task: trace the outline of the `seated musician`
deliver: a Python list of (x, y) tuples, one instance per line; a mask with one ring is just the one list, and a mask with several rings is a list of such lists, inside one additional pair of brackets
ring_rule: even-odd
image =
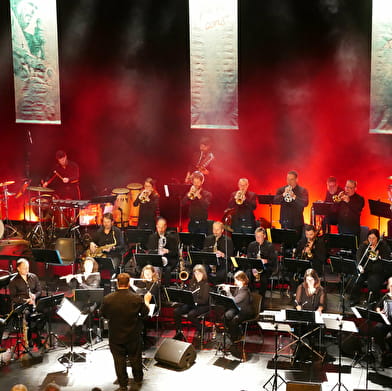
[(234, 276), (234, 282), (237, 288), (232, 295), (229, 285), (225, 285), (223, 288), (227, 295), (227, 296), (232, 297), (239, 308), (239, 312), (237, 309), (230, 309), (225, 312), (226, 325), (232, 342), (236, 343), (240, 341), (242, 337), (242, 332), (241, 323), (246, 320), (251, 318), (256, 314), (253, 314), (252, 299), (249, 288), (248, 289), (249, 279), (245, 272), (241, 271), (237, 271)]
[(160, 281), (159, 283), (160, 278), (159, 274), (152, 265), (145, 265), (141, 271), (140, 278), (136, 279), (132, 278), (130, 280), (130, 285), (136, 294), (141, 294), (143, 295), (148, 292), (152, 293), (153, 300), (157, 303), (159, 293), (160, 285)]
[[(384, 323), (377, 323), (373, 331), (373, 334), (375, 341), (378, 345), (383, 353), (391, 352), (392, 348), (392, 338), (387, 339), (388, 334), (392, 332), (392, 326)], [(379, 301), (376, 307), (376, 311), (385, 314), (390, 322), (392, 319), (392, 313), (390, 312), (392, 308), (389, 308), (388, 302), (392, 302), (392, 277), (388, 278), (387, 287), (388, 291)]]
[(366, 280), (369, 291), (371, 295), (369, 302), (379, 301), (380, 295), (380, 291), (387, 276), (380, 259), (390, 259), (390, 249), (386, 241), (380, 239), (380, 235), (378, 229), (372, 229), (368, 231), (367, 241), (361, 244), (357, 251), (356, 256), (358, 265), (358, 269), (360, 273), (359, 277), (353, 287), (350, 298), (350, 306), (353, 306), (359, 303), (361, 290)]
[[(20, 258), (17, 262), (17, 273), (11, 280), (9, 284), (9, 289), (12, 306), (15, 308), (23, 304), (29, 304), (28, 308), (24, 312), (27, 323), (28, 331), (28, 338), (30, 347), (32, 347), (34, 342), (40, 347), (41, 345), (41, 340), (38, 334), (38, 330), (33, 326), (31, 319), (31, 314), (33, 313), (36, 303), (42, 292), (40, 282), (36, 274), (29, 272), (29, 264), (28, 260), (24, 258)], [(37, 335), (33, 342), (32, 338), (32, 331), (36, 331)]]
[(154, 187), (154, 180), (150, 177), (145, 179), (144, 183), (144, 187), (136, 198), (133, 204), (135, 207), (140, 206), (139, 211), (138, 222), (137, 229), (149, 229), (154, 230), (156, 218), (159, 214), (159, 201), (160, 197), (158, 193)]
[(174, 316), (176, 328), (176, 332), (175, 339), (183, 339), (181, 328), (181, 315), (187, 314), (189, 320), (196, 330), (195, 338), (200, 338), (202, 327), (198, 316), (209, 311), (209, 293), (210, 289), (207, 278), (207, 274), (204, 266), (199, 264), (194, 266), (192, 279), (190, 280), (189, 289), (193, 294), (195, 305), (193, 307), (186, 304), (182, 304), (174, 310)]
[(226, 281), (226, 259), (232, 256), (234, 252), (233, 248), (233, 244), (231, 238), (224, 234), (224, 227), (223, 223), (219, 221), (215, 221), (213, 224), (213, 234), (206, 237), (204, 241), (203, 247), (203, 251), (208, 252), (215, 252), (217, 259), (217, 265), (211, 265), (207, 266), (207, 271), (210, 282), (215, 285)]
[(103, 216), (103, 225), (93, 234), (87, 255), (93, 257), (107, 257), (112, 259), (115, 269), (120, 265), (122, 254), (125, 248), (123, 234), (121, 230), (114, 225), (113, 213), (105, 213)]
[(100, 283), (101, 279), (99, 271), (99, 266), (95, 259), (91, 257), (86, 257), (84, 261), (80, 265), (81, 278), (81, 282), (79, 284), (79, 288), (86, 289), (95, 289), (100, 287)]
[(150, 235), (147, 242), (147, 249), (149, 253), (154, 254), (158, 254), (162, 256), (163, 269), (162, 274), (162, 281), (165, 286), (170, 286), (171, 274), (172, 270), (176, 268), (178, 261), (178, 243), (177, 239), (175, 235), (171, 235), (167, 233), (167, 224), (166, 219), (162, 218), (157, 219), (156, 228), (156, 232)]
[(265, 229), (260, 227), (255, 230), (255, 241), (249, 243), (247, 250), (247, 258), (259, 259), (263, 266), (259, 269), (252, 269), (252, 275), (251, 277), (252, 285), (256, 282), (260, 282), (259, 292), (262, 297), (263, 302), (264, 301), (265, 293), (267, 289), (268, 281), (276, 265), (277, 259), (277, 255), (275, 250), (273, 244), (266, 239), (267, 235)]

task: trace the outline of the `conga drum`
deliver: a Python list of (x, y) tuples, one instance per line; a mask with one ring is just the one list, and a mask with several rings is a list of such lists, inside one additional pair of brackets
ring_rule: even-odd
[(140, 192), (143, 187), (143, 185), (139, 183), (131, 183), (126, 186), (130, 190), (128, 194), (129, 202), (130, 206), (129, 223), (130, 226), (137, 226), (138, 222), (139, 212), (139, 206), (134, 206), (133, 204)]
[(112, 194), (117, 195), (114, 205), (113, 209), (113, 213), (114, 221), (117, 226), (127, 227), (129, 218), (130, 209), (130, 205), (128, 197), (129, 189), (125, 188), (116, 188), (112, 190)]

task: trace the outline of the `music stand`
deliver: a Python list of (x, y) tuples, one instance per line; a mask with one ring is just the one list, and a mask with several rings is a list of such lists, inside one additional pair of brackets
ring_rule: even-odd
[(310, 260), (306, 260), (293, 258), (284, 258), (283, 261), (283, 268), (287, 271), (294, 274), (301, 276), (304, 274), (307, 269), (311, 268), (311, 262)]
[(388, 203), (382, 202), (378, 200), (373, 200), (369, 199), (368, 202), (369, 204), (370, 214), (378, 217), (378, 230), (380, 230), (380, 219), (381, 217), (385, 218), (390, 219), (392, 218), (392, 214), (391, 205)]
[(259, 270), (261, 269), (265, 270), (265, 266), (263, 263), (261, 259), (251, 258), (239, 257), (235, 257), (239, 269), (244, 271), (247, 270), (255, 269)]
[(145, 266), (149, 264), (155, 267), (163, 268), (162, 257), (162, 255), (156, 254), (149, 254), (135, 253), (135, 260), (137, 265), (140, 269), (140, 270)]
[(346, 282), (346, 276), (354, 276), (358, 275), (358, 271), (356, 262), (354, 260), (342, 258), (342, 257), (330, 256), (331, 266), (331, 271), (340, 274), (342, 279), (341, 284), (340, 301), (342, 309), (342, 314), (345, 315), (345, 306)]
[(173, 197), (177, 197), (178, 198), (179, 210), (179, 232), (183, 231), (182, 230), (182, 199), (185, 193), (189, 190), (190, 186), (189, 184), (184, 184), (173, 183), (169, 184), (165, 184), (164, 187), (165, 194), (167, 198)]
[(357, 238), (355, 235), (347, 234), (333, 234), (330, 233), (326, 234), (326, 245), (328, 249), (340, 249), (351, 250), (353, 254), (354, 253), (358, 247)]
[[(255, 241), (255, 235), (253, 234), (233, 233), (232, 234), (232, 240), (234, 249), (234, 253), (236, 253), (241, 252), (246, 254), (248, 246), (251, 242)], [(245, 251), (242, 250), (245, 249)]]
[(52, 331), (52, 313), (53, 309), (57, 307), (61, 303), (64, 298), (64, 293), (62, 293), (53, 295), (39, 298), (36, 308), (36, 312), (44, 314), (47, 318), (48, 332), (43, 344), (44, 348), (48, 344), (50, 349), (54, 349), (56, 347), (55, 344), (56, 342), (61, 344), (63, 348), (67, 348), (63, 341), (60, 340), (57, 334)]
[(215, 253), (211, 252), (197, 251), (190, 251), (189, 254), (191, 261), (192, 265), (200, 264), (217, 266), (218, 264), (218, 259)]
[(383, 272), (384, 271), (385, 276), (391, 276), (392, 274), (392, 260), (383, 259), (379, 259), (378, 262), (381, 262)]
[(78, 362), (85, 362), (86, 360), (84, 352), (80, 354), (73, 351), (74, 343), (74, 336), (75, 326), (79, 326), (83, 325), (88, 315), (86, 314), (82, 314), (78, 308), (72, 303), (68, 299), (64, 298), (59, 309), (57, 310), (57, 314), (70, 326), (71, 330), (71, 340), (70, 351), (58, 358), (58, 361), (65, 366), (66, 366), (67, 370), (72, 367), (73, 363)]
[(191, 291), (174, 288), (167, 287), (166, 289), (165, 287), (167, 298), (168, 296), (169, 302), (186, 304), (193, 307), (195, 306), (195, 302), (194, 299), (193, 294)]
[[(96, 308), (99, 308), (103, 300), (104, 294), (104, 288), (98, 288), (96, 289), (75, 289), (74, 294), (75, 305), (83, 312), (88, 311), (88, 325), (89, 342), (89, 347), (91, 350), (94, 343), (92, 319), (92, 314)], [(101, 335), (99, 327), (95, 336), (101, 340)]]
[(139, 246), (145, 249), (149, 237), (153, 232), (152, 230), (148, 229), (141, 229), (129, 228), (125, 230), (125, 236), (128, 244), (131, 243), (135, 243), (136, 245), (136, 253), (138, 253), (138, 246)]
[(191, 233), (179, 232), (179, 239), (182, 244), (187, 247), (188, 251), (189, 252), (191, 248), (195, 250), (202, 250), (203, 248), (204, 241), (206, 236), (204, 233)]
[(61, 258), (60, 254), (58, 250), (53, 250), (43, 249), (34, 248), (30, 249), (32, 250), (33, 257), (36, 262), (41, 262), (46, 264), (57, 265), (63, 265), (63, 262)]
[(108, 257), (109, 258), (101, 257), (94, 257), (95, 260), (98, 264), (98, 271), (101, 272), (105, 270), (109, 271), (111, 277), (115, 272), (115, 267), (112, 258)]
[(274, 195), (269, 194), (267, 195), (257, 195), (258, 203), (261, 205), (268, 205), (269, 207), (269, 211), (271, 227), (272, 227), (272, 206), (273, 204), (277, 205), (279, 204), (278, 202), (274, 202)]
[(321, 215), (326, 216), (330, 214), (332, 206), (334, 205), (334, 203), (328, 202), (315, 202), (312, 204), (313, 212), (314, 210), (314, 215)]

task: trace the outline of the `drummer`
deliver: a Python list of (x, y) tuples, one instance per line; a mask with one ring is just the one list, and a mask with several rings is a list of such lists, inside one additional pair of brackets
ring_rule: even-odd
[(75, 162), (68, 160), (67, 154), (61, 150), (56, 151), (56, 163), (52, 170), (45, 180), (42, 184), (44, 188), (48, 187), (53, 188), (61, 199), (70, 199), (77, 200), (81, 199), (80, 195), (79, 180), (79, 166)]
[(140, 205), (138, 222), (137, 229), (149, 229), (154, 231), (156, 222), (156, 219), (159, 214), (159, 199), (160, 197), (155, 188), (155, 181), (149, 177), (144, 180), (144, 188), (140, 192), (133, 204), (136, 207)]

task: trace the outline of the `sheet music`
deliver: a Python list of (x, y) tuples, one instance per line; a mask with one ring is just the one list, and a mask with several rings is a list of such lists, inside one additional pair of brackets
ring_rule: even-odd
[(149, 307), (149, 311), (148, 316), (151, 317), (153, 316), (155, 310), (156, 304), (150, 304)]
[(81, 314), (80, 310), (66, 298), (64, 298), (59, 309), (57, 310), (57, 314), (63, 319), (71, 326), (75, 325), (78, 326), (83, 325), (84, 322), (88, 316), (88, 314)]

